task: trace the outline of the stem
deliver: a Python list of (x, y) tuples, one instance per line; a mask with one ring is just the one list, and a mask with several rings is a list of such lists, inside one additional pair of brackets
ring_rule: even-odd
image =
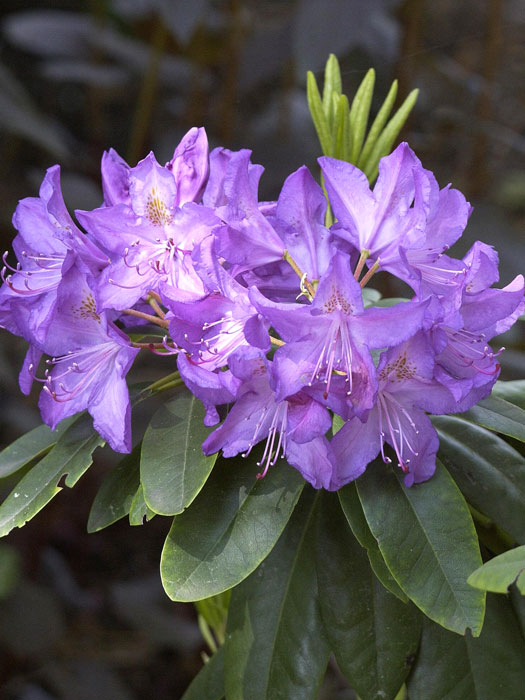
[(315, 290), (314, 288), (298, 265), (286, 249), (283, 254), (283, 259), (288, 262), (288, 263), (296, 273), (302, 281), (304, 278), (304, 283), (312, 299), (315, 295)]
[(366, 261), (370, 255), (370, 251), (367, 249), (363, 249), (357, 264), (354, 274), (354, 279), (357, 281), (363, 269), (364, 265)]
[(165, 313), (164, 312), (159, 305), (156, 299), (152, 296), (151, 292), (149, 292), (149, 295), (148, 302), (155, 311), (158, 316), (162, 319), (166, 318), (165, 317)]
[(365, 275), (360, 282), (361, 289), (362, 288), (366, 287), (365, 286), (379, 268), (380, 267), (379, 258), (368, 271)]
[(143, 349), (159, 349), (166, 348), (166, 345), (163, 343), (158, 343), (150, 342), (149, 343), (143, 342), (131, 342), (131, 346)]
[(151, 384), (146, 389), (150, 391), (155, 391), (161, 387), (165, 384), (170, 384), (174, 381), (180, 379), (180, 375), (178, 371), (177, 371), (165, 376)]
[(124, 309), (123, 312), (124, 313), (143, 319), (167, 329), (169, 326), (168, 322), (156, 316), (144, 313), (134, 309)]
[(155, 390), (154, 389), (154, 393), (159, 393), (170, 389), (175, 387), (184, 385), (184, 381), (180, 378), (179, 378), (161, 385), (160, 387)]
[(285, 345), (285, 342), (279, 339), (270, 336), (271, 343), (276, 346), (280, 347)]

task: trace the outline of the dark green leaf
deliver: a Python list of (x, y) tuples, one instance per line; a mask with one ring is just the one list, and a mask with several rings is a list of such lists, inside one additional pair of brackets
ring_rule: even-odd
[(474, 507), (489, 517), (521, 543), (525, 543), (525, 518), (523, 514), (523, 504), (525, 500), (525, 458), (501, 438), (485, 429), (453, 416), (435, 416), (433, 421), (440, 438), (440, 457), (467, 499)]
[(330, 494), (323, 494), (323, 504), (317, 539), (317, 567), (322, 614), (325, 625), (325, 632), (336, 657), (337, 663), (360, 697), (364, 700), (375, 698), (394, 699), (410, 669), (410, 661), (418, 646), (421, 623), (421, 616), (413, 605), (403, 603), (387, 591), (372, 572), (365, 552), (351, 533), (336, 497)]
[(311, 488), (307, 487), (287, 527), (272, 552), (253, 574), (233, 590), (228, 616), (225, 664), (225, 684), (228, 700), (307, 700), (316, 698), (327, 663), (330, 650), (324, 638), (320, 614), (314, 553), (316, 496)]
[(501, 596), (488, 595), (486, 618), (481, 637), (474, 639), (469, 635), (462, 637), (449, 632), (430, 622), (425, 620), (420, 649), (414, 671), (408, 683), (409, 697), (418, 700), (520, 700), (524, 698), (525, 679), (525, 644), (508, 600)]
[(0, 453), (0, 479), (9, 476), (23, 467), (33, 460), (43, 456), (55, 445), (58, 439), (73, 422), (73, 418), (68, 418), (61, 422), (54, 432), (47, 425), (42, 425), (34, 429), (23, 435), (5, 448)]
[(468, 507), (461, 493), (444, 467), (437, 461), (435, 474), (429, 481), (406, 488), (403, 484), (401, 470), (386, 466), (377, 459), (356, 482), (359, 497), (368, 523), (388, 567), (403, 590), (426, 615), (445, 627), (462, 634), (470, 627), (475, 636), (479, 635), (483, 621), (484, 609), (484, 594), (467, 585), (466, 579), (481, 563), (478, 540)]
[(166, 592), (172, 600), (191, 601), (209, 597), (232, 587), (248, 576), (271, 551), (288, 521), (304, 485), (304, 481), (298, 471), (281, 461), (271, 468), (264, 479), (258, 480), (256, 475), (259, 470), (254, 459), (223, 459), (218, 462), (203, 490), (189, 509), (175, 518), (164, 547), (161, 560), (161, 575)]
[(145, 502), (142, 484), (141, 483), (138, 487), (131, 503), (129, 514), (129, 523), (133, 526), (139, 526), (151, 520), (156, 515), (154, 511), (151, 510)]
[(471, 574), (468, 579), (468, 583), (477, 588), (488, 591), (499, 593), (506, 593), (510, 585), (515, 583), (519, 591), (525, 595), (525, 545), (514, 549), (510, 550), (492, 559)]
[(407, 602), (408, 598), (399, 586), (388, 568), (379, 549), (378, 544), (371, 531), (366, 520), (357, 492), (355, 484), (352, 482), (338, 491), (341, 506), (354, 535), (362, 547), (366, 548), (370, 564), (377, 577), (386, 588), (403, 602)]
[(203, 424), (205, 413), (202, 403), (188, 391), (180, 393), (172, 400), (164, 405), (156, 412), (145, 433), (142, 446), (140, 472), (146, 503), (155, 512), (162, 515), (173, 515), (181, 513), (193, 500), (206, 481), (217, 459), (217, 455), (205, 456), (202, 451), (202, 443), (210, 432)]
[(492, 390), (492, 394), (491, 395), (505, 400), (516, 405), (525, 410), (525, 380), (515, 380), (513, 381), (497, 381)]
[(57, 485), (65, 475), (65, 486), (73, 487), (92, 463), (92, 454), (96, 447), (104, 444), (104, 440), (93, 430), (91, 417), (87, 414), (82, 414), (61, 436), (53, 449), (22, 478), (0, 507), (0, 536), (6, 535), (16, 526), (21, 527), (44, 507), (61, 489)]
[(102, 483), (92, 505), (88, 520), (87, 530), (91, 533), (101, 530), (129, 514), (132, 502), (140, 483), (140, 455), (141, 445), (139, 444), (111, 470)]
[(211, 658), (203, 667), (194, 679), (184, 694), (181, 700), (221, 700), (224, 696), (224, 647), (220, 647), (216, 653)]
[(506, 400), (495, 396), (490, 396), (477, 404), (468, 411), (461, 415), (462, 418), (489, 429), (516, 439), (525, 442), (525, 410)]

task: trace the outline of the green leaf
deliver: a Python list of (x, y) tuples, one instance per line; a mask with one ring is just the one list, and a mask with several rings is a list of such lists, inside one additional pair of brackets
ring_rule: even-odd
[(92, 463), (92, 454), (96, 447), (104, 444), (104, 440), (93, 430), (91, 417), (87, 414), (82, 414), (61, 436), (53, 449), (24, 476), (0, 506), (0, 536), (6, 535), (16, 526), (21, 527), (41, 510), (62, 488), (57, 485), (64, 476), (66, 486), (73, 487)]
[(385, 100), (373, 122), (362, 150), (358, 160), (357, 165), (362, 170), (365, 163), (366, 163), (375, 144), (391, 112), (397, 95), (398, 81), (394, 80)]
[(445, 468), (437, 461), (435, 474), (429, 481), (407, 488), (403, 485), (401, 470), (386, 466), (377, 459), (356, 482), (359, 497), (368, 523), (388, 567), (403, 590), (426, 615), (448, 629), (463, 635), (468, 627), (476, 637), (480, 633), (484, 614), (484, 595), (468, 586), (466, 579), (471, 572), (480, 566), (481, 560), (476, 532), (465, 500)]
[(224, 647), (220, 647), (218, 650), (202, 668), (192, 682), (180, 700), (221, 700), (224, 696)]
[(142, 446), (140, 470), (141, 481), (146, 502), (153, 511), (162, 515), (173, 515), (181, 513), (194, 499), (206, 481), (217, 459), (217, 455), (205, 456), (202, 451), (202, 443), (211, 431), (203, 425), (205, 413), (202, 403), (188, 391), (180, 393), (172, 400), (164, 405), (156, 412), (145, 433)]
[(310, 111), (323, 153), (330, 156), (333, 154), (332, 137), (319, 92), (314, 74), (310, 70), (307, 74), (307, 99)]
[(501, 438), (485, 429), (454, 416), (435, 416), (433, 421), (440, 438), (440, 457), (467, 499), (474, 507), (489, 517), (521, 543), (525, 543), (525, 519), (523, 515), (523, 504), (525, 500), (525, 458)]
[(455, 635), (428, 621), (424, 625), (420, 649), (414, 671), (408, 682), (409, 697), (415, 700), (489, 700), (522, 700), (525, 686), (525, 644), (508, 600), (504, 597), (488, 595), (485, 623), (480, 638), (474, 639), (469, 635), (463, 637)]
[(379, 300), (373, 304), (373, 306), (384, 307), (390, 307), (400, 303), (408, 302), (410, 300), (406, 298), (397, 297), (399, 298), (384, 298)]
[(525, 380), (515, 380), (513, 381), (497, 381), (492, 390), (492, 394), (491, 395), (505, 400), (516, 405), (525, 410)]
[(471, 574), (467, 580), (470, 585), (480, 589), (497, 593), (506, 593), (509, 586), (515, 583), (519, 591), (525, 595), (525, 545), (514, 549), (510, 550), (492, 559)]
[(525, 442), (525, 410), (506, 400), (495, 396), (489, 396), (488, 398), (481, 401), (465, 413), (461, 414), (461, 417), (467, 420), (496, 432), (512, 437), (522, 442)]
[(407, 602), (408, 598), (399, 586), (387, 566), (379, 549), (378, 544), (371, 531), (366, 520), (361, 503), (358, 496), (355, 484), (353, 481), (338, 491), (339, 498), (343, 511), (355, 537), (361, 546), (366, 549), (370, 564), (376, 576), (387, 589), (403, 602)]
[(319, 604), (313, 542), (315, 535), (315, 511), (319, 495), (314, 495), (313, 489), (307, 487), (287, 527), (272, 552), (253, 574), (232, 591), (227, 627), (227, 642), (225, 660), (225, 684), (228, 700), (315, 700), (326, 667), (330, 650), (324, 637)]
[(322, 510), (317, 537), (317, 568), (322, 615), (325, 626), (325, 632), (340, 668), (360, 698), (383, 698), (387, 700), (394, 700), (410, 669), (410, 660), (417, 650), (421, 625), (421, 616), (413, 605), (403, 603), (385, 589), (372, 572), (365, 552), (353, 536), (341, 511), (335, 495), (324, 493)]
[(416, 89), (410, 93), (391, 119), (377, 140), (366, 162), (362, 167), (370, 182), (373, 182), (377, 176), (378, 170), (378, 163), (382, 157), (389, 154), (395, 140), (406, 121), (417, 99), (419, 91)]
[(336, 128), (335, 157), (344, 160), (349, 160), (352, 140), (352, 136), (349, 124), (349, 110), (348, 99), (344, 94), (339, 97), (336, 115)]
[(323, 93), (323, 101), (322, 103), (325, 115), (328, 115), (331, 108), (331, 103), (333, 93), (339, 95), (342, 93), (342, 83), (340, 69), (337, 57), (333, 54), (330, 54), (325, 67)]
[(29, 462), (45, 455), (56, 443), (58, 439), (73, 422), (73, 418), (69, 418), (62, 421), (57, 428), (53, 432), (47, 425), (42, 425), (28, 432), (3, 449), (0, 453), (0, 479), (9, 476), (28, 464)]
[(195, 607), (199, 615), (203, 617), (208, 625), (214, 630), (222, 627), (226, 621), (231, 593), (231, 589), (220, 594), (204, 599), (195, 602)]
[(363, 303), (365, 307), (374, 306), (378, 305), (381, 299), (381, 293), (377, 290), (373, 288), (365, 287), (362, 292)]
[(150, 509), (145, 501), (142, 484), (139, 485), (131, 503), (129, 514), (129, 522), (131, 526), (140, 526), (151, 520), (157, 514)]
[(350, 162), (355, 164), (358, 162), (366, 131), (375, 82), (375, 71), (371, 67), (366, 74), (358, 89), (352, 102), (350, 113), (350, 126), (352, 133), (352, 150)]
[(257, 479), (258, 468), (254, 459), (223, 459), (218, 462), (206, 485), (189, 509), (174, 519), (161, 556), (161, 574), (165, 590), (171, 599), (181, 601), (193, 601), (209, 597), (233, 587), (249, 575), (271, 551), (289, 519), (305, 482), (297, 471), (282, 461), (271, 467), (264, 479)]
[(87, 530), (91, 533), (99, 531), (112, 524), (129, 514), (132, 502), (140, 483), (140, 455), (141, 445), (139, 444), (111, 470), (102, 483), (93, 502), (88, 519)]

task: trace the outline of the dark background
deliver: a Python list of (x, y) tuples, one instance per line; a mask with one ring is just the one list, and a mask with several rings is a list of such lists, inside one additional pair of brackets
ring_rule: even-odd
[[(212, 146), (252, 147), (254, 160), (267, 168), (261, 184), (261, 199), (275, 198), (285, 177), (305, 162), (315, 173), (319, 149), (305, 100), (305, 72), (311, 68), (320, 80), (329, 51), (339, 55), (345, 91), (351, 96), (371, 65), (377, 72), (374, 109), (378, 108), (394, 76), (400, 80), (400, 97), (419, 86), (419, 100), (402, 135), (443, 186), (451, 181), (476, 207), (455, 255), (461, 256), (476, 238), (496, 246), (500, 253), (502, 286), (523, 270), (525, 221), (525, 10), (523, 0), (405, 0), (252, 0), (109, 0), (38, 2), (3, 0), (0, 15), (0, 234), (2, 250), (8, 249), (14, 234), (10, 220), (19, 198), (36, 195), (46, 167), (61, 163), (63, 191), (70, 210), (95, 208), (101, 201), (99, 166), (102, 151), (112, 146), (133, 165), (152, 148), (161, 164), (169, 159), (182, 135), (192, 126), (205, 126)], [(29, 526), (10, 534), (0, 552), (0, 590), (4, 563), (17, 556), (19, 579), (0, 603), (0, 698), (10, 700), (131, 700), (141, 698), (178, 698), (200, 666), (202, 644), (192, 607), (170, 603), (161, 590), (157, 563), (170, 520), (158, 517), (144, 526), (131, 529), (124, 520), (99, 534), (88, 535), (84, 526), (98, 485), (115, 458), (99, 449), (94, 465), (73, 491), (65, 489)], [(27, 399), (18, 392), (17, 379), (26, 344), (1, 331), (0, 358), (0, 447), (40, 422), (34, 396)], [(518, 327), (504, 339), (503, 378), (523, 377), (525, 343)], [(332, 666), (320, 696), (328, 700), (354, 697)], [(134, 374), (137, 381), (170, 371), (170, 359), (151, 361), (141, 359)], [(153, 408), (148, 404), (134, 420), (142, 423)]]

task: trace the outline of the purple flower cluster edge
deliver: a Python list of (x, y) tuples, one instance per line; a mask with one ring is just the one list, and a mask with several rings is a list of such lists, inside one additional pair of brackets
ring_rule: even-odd
[[(323, 156), (319, 161), (327, 196), (304, 165), (286, 179), (276, 202), (259, 202), (258, 183), (264, 168), (251, 162), (250, 150), (209, 149), (204, 128), (192, 128), (183, 138), (164, 167), (150, 154), (132, 168), (112, 149), (102, 157), (103, 203), (98, 209), (74, 212), (82, 230), (68, 213), (61, 193), (59, 165), (48, 169), (37, 197), (22, 199), (13, 216), (15, 265), (5, 255), (0, 292), (0, 326), (30, 343), (19, 377), (21, 391), (29, 393), (35, 380), (42, 385), (39, 403), (43, 421), (53, 429), (63, 419), (87, 408), (97, 430), (115, 451), (129, 452), (132, 446), (130, 401), (126, 377), (141, 347), (173, 357), (184, 383), (206, 407), (205, 425), (216, 426), (201, 446), (205, 454), (246, 455), (258, 448), (261, 479), (282, 456), (316, 488), (336, 490), (359, 476), (378, 455), (402, 469), (406, 486), (429, 479), (434, 471), (439, 438), (427, 414), (461, 413), (489, 395), (500, 371), (499, 354), (488, 341), (510, 328), (524, 309), (524, 278), (520, 275), (502, 289), (492, 286), (498, 282), (498, 255), (492, 247), (478, 241), (461, 260), (447, 254), (466, 226), (472, 209), (462, 194), (449, 186), (442, 189), (405, 142), (380, 162), (378, 179), (372, 190), (365, 175), (351, 164)], [(362, 290), (376, 272), (391, 274), (413, 289), (412, 300), (388, 306), (366, 306)], [(133, 342), (130, 330), (152, 322), (166, 330), (162, 343)], [(217, 406), (233, 405), (221, 425)], [(328, 202), (335, 222), (325, 227)]]

